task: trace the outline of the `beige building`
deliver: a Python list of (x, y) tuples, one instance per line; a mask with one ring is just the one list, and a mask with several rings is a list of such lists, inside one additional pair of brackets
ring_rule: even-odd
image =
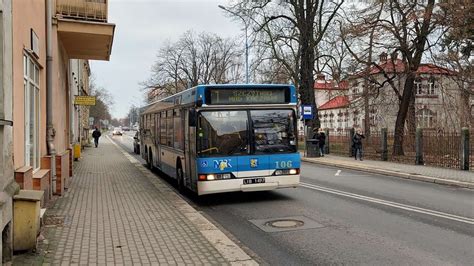
[[(341, 84), (323, 87), (314, 85), (318, 104), (318, 113), (320, 117), (322, 127), (338, 132), (342, 132), (354, 127), (364, 127), (365, 112), (366, 108), (363, 96), (364, 84), (371, 84), (368, 96), (369, 123), (371, 131), (386, 128), (393, 132), (398, 110), (398, 96), (388, 83), (383, 83), (386, 79), (382, 71), (374, 65), (368, 74), (364, 72), (352, 75)], [(427, 129), (451, 131), (458, 130), (462, 127), (469, 124), (468, 120), (472, 118), (472, 94), (466, 94), (464, 84), (459, 82), (455, 72), (442, 67), (431, 64), (421, 64), (417, 71), (417, 76), (415, 82), (415, 108), (416, 126)], [(396, 89), (402, 93), (405, 79), (405, 66), (401, 59), (387, 60), (387, 54), (382, 54), (378, 64), (389, 77), (393, 77), (393, 83)], [(385, 84), (377, 89), (378, 84)], [(471, 106), (469, 106), (469, 96), (471, 100)], [(332, 84), (331, 80), (325, 83)]]
[(14, 179), (21, 189), (45, 190), (45, 200), (52, 194), (62, 195), (72, 174), (72, 145), (81, 141), (88, 132), (84, 130), (88, 124), (88, 108), (74, 105), (74, 96), (79, 95), (88, 95), (89, 91), (88, 85), (90, 73), (88, 60), (109, 60), (111, 52), (115, 26), (107, 22), (108, 0), (0, 0), (1, 20), (3, 27), (1, 34), (2, 88), (0, 95), (0, 158), (0, 185), (3, 189), (0, 193), (0, 219), (4, 236), (1, 250), (3, 260), (7, 261), (11, 254), (11, 242), (7, 236), (11, 235), (12, 205), (12, 194), (16, 191)]

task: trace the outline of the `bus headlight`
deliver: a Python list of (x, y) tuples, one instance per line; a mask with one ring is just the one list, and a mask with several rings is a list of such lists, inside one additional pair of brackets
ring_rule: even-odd
[(198, 177), (199, 181), (204, 181), (221, 180), (230, 179), (234, 176), (230, 173), (220, 173), (218, 174), (200, 174)]
[(274, 174), (274, 175), (278, 176), (279, 175), (295, 175), (299, 174), (299, 169), (297, 168), (293, 169), (280, 169), (275, 171)]

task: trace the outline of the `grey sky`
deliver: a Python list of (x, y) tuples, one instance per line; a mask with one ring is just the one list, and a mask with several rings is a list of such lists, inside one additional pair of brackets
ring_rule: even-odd
[(166, 40), (175, 41), (187, 30), (212, 32), (224, 37), (242, 36), (242, 25), (226, 16), (222, 10), (218, 8), (219, 4), (226, 5), (229, 1), (219, 0), (113, 0), (109, 1), (109, 22), (116, 24), (115, 35), (110, 62), (91, 61), (91, 68), (96, 80), (97, 85), (104, 87), (114, 96), (115, 105), (112, 109), (112, 116), (118, 118), (125, 117), (131, 104), (137, 105), (142, 102), (143, 96), (138, 83), (147, 79), (150, 74), (150, 68), (155, 60), (157, 51)]

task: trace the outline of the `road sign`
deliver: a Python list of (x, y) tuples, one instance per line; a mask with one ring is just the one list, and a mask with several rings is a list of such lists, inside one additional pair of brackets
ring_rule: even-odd
[(94, 96), (75, 96), (74, 104), (77, 105), (93, 106), (96, 105), (96, 97)]
[(302, 111), (303, 115), (303, 119), (308, 120), (313, 119), (313, 109), (311, 105), (304, 105), (302, 106), (303, 112)]
[(89, 117), (89, 125), (91, 125), (91, 127), (94, 123), (94, 117)]

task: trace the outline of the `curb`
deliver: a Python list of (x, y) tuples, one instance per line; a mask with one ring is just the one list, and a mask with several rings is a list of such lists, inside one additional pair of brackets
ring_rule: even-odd
[(106, 136), (113, 145), (117, 147), (122, 154), (139, 170), (144, 174), (154, 186), (163, 191), (163, 186), (167, 187), (165, 193), (170, 193), (167, 197), (173, 206), (177, 209), (190, 221), (195, 225), (197, 229), (231, 265), (257, 265), (259, 264), (246, 253), (234, 242), (228, 237), (224, 233), (190, 205), (177, 193), (171, 189), (145, 167), (136, 159), (128, 153), (107, 135)]
[(421, 175), (415, 174), (405, 173), (376, 168), (368, 168), (360, 166), (340, 163), (336, 163), (320, 161), (304, 158), (306, 157), (301, 157), (302, 161), (311, 163), (324, 165), (327, 166), (338, 167), (346, 169), (354, 170), (371, 173), (379, 174), (389, 176), (393, 176), (401, 178), (414, 180), (445, 185), (455, 186), (463, 188), (474, 189), (474, 183), (452, 180)]

